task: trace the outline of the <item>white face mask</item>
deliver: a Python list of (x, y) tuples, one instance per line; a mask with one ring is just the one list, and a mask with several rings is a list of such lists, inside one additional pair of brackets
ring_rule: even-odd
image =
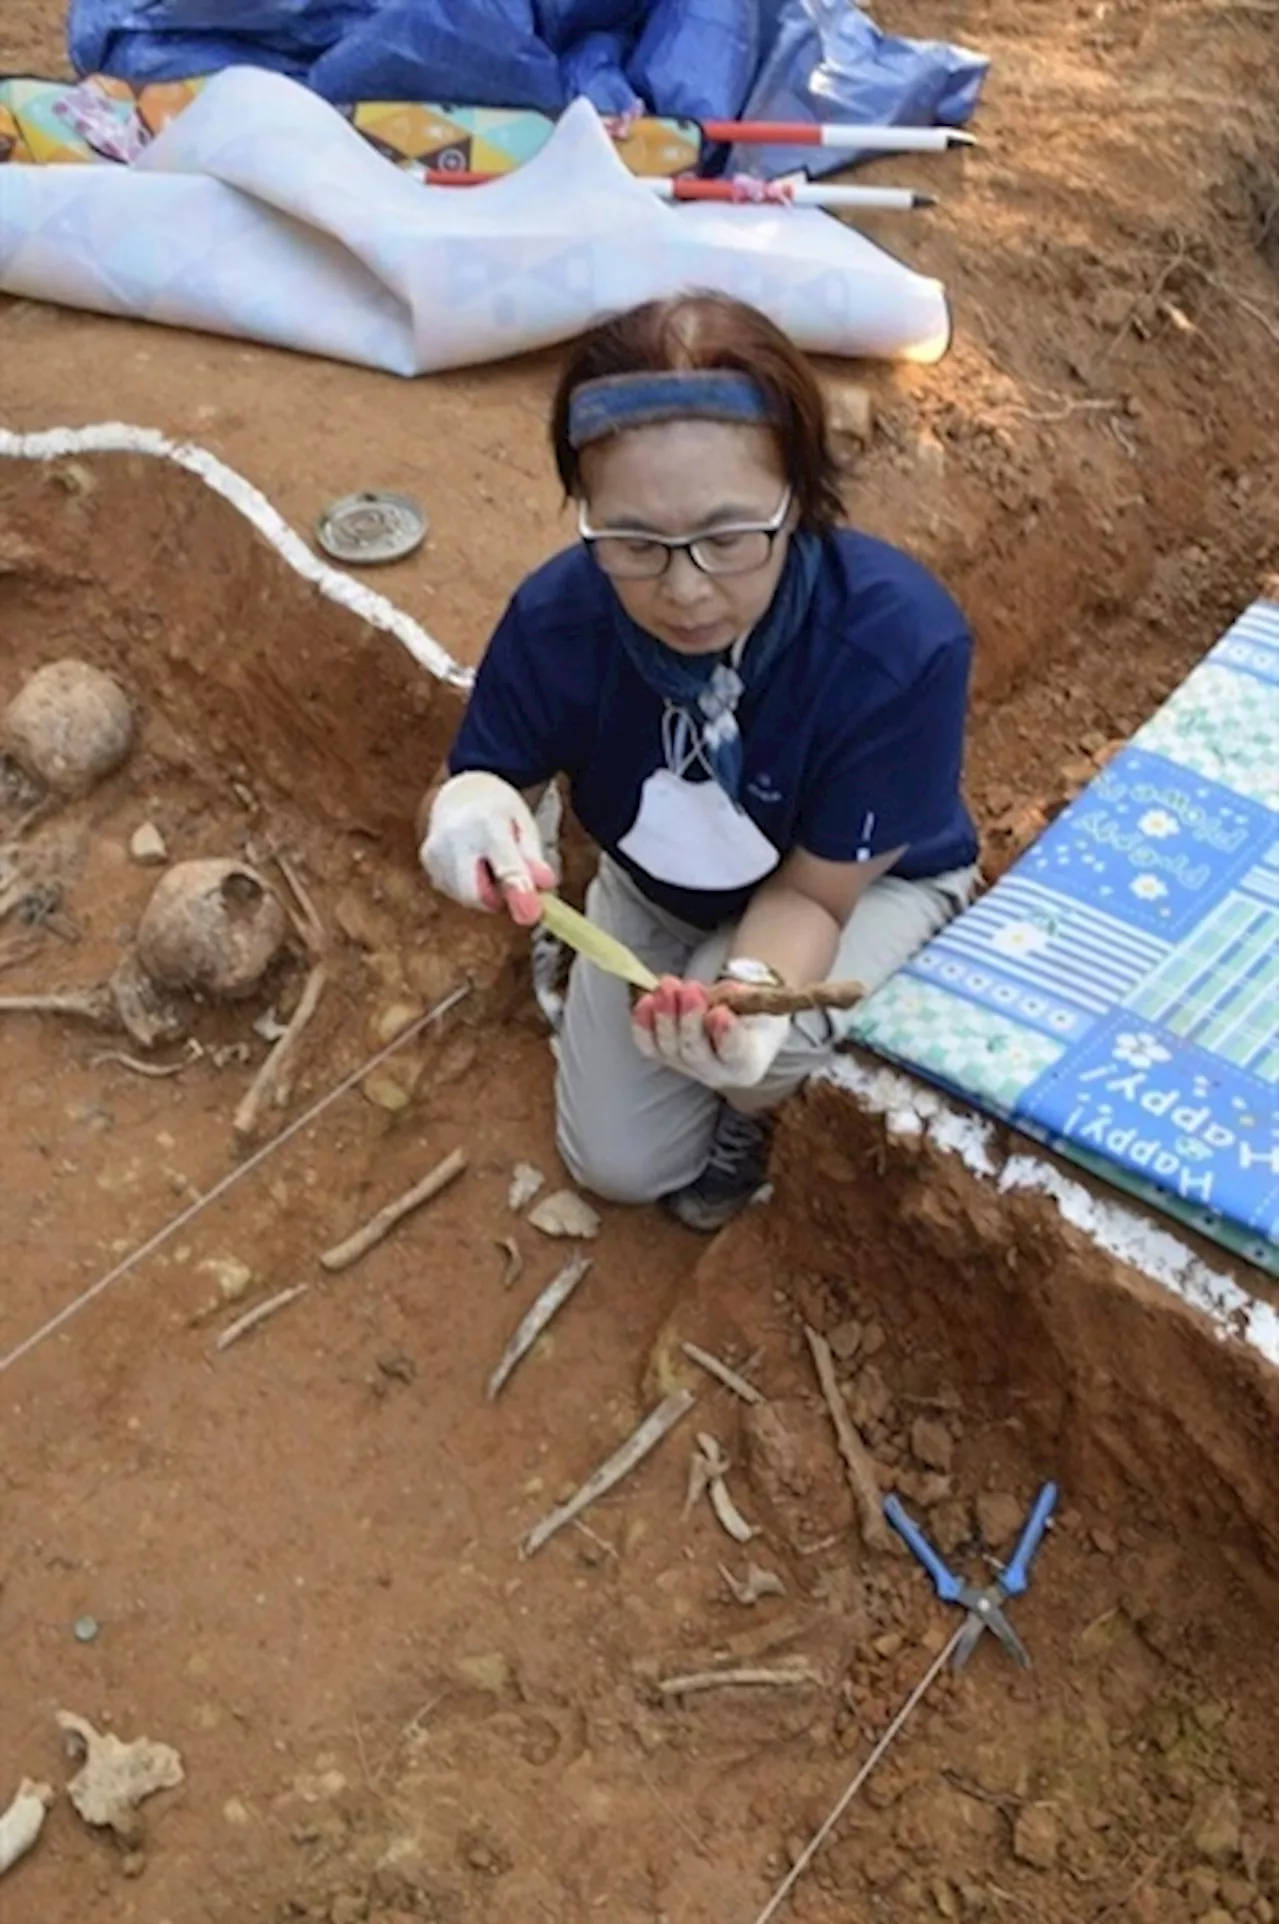
[(716, 781), (687, 782), (669, 768), (662, 768), (645, 779), (636, 820), (618, 844), (619, 852), (657, 881), (695, 890), (732, 890), (756, 884), (779, 864), (779, 852), (746, 813), (737, 809)]

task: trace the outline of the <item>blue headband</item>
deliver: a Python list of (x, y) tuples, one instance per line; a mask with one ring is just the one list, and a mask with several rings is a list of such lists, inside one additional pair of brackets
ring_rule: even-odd
[(574, 450), (623, 430), (684, 418), (692, 418), (746, 425), (775, 424), (777, 417), (768, 395), (751, 375), (733, 370), (685, 370), (632, 373), (595, 379), (577, 386), (570, 395), (568, 437)]

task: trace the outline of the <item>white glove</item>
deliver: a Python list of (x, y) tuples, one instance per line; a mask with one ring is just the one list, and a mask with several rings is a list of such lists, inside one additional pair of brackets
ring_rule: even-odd
[(495, 912), (505, 908), (516, 923), (529, 927), (539, 920), (538, 890), (555, 887), (555, 875), (547, 862), (533, 815), (521, 794), (497, 775), (472, 770), (449, 778), (437, 793), (419, 852), (420, 862), (437, 889), (465, 906)]
[(712, 1004), (703, 985), (664, 976), (657, 989), (641, 998), (632, 1013), (632, 1036), (639, 1053), (715, 1090), (752, 1088), (764, 1079), (785, 1042), (791, 1024), (788, 1015), (737, 1017), (725, 1006)]

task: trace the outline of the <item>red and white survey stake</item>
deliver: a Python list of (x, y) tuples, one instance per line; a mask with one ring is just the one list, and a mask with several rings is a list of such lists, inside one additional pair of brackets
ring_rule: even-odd
[(705, 140), (715, 143), (826, 147), (834, 149), (886, 152), (939, 152), (976, 144), (974, 136), (961, 130), (945, 127), (923, 128), (878, 124), (710, 120), (699, 123)]
[[(690, 176), (634, 176), (635, 180), (658, 198), (670, 201), (755, 205), (783, 205), (911, 211), (936, 205), (937, 196), (915, 190), (888, 186), (855, 186), (788, 179), (763, 180), (741, 175), (728, 179), (706, 179)], [(428, 185), (454, 188), (490, 185), (513, 176), (471, 172), (422, 169), (418, 176)]]

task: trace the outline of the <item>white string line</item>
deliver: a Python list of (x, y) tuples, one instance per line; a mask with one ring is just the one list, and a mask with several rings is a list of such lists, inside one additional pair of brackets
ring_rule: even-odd
[(754, 1920), (754, 1924), (769, 1924), (794, 1886), (834, 1828), (851, 1802), (953, 1653), (967, 1627), (967, 1618), (958, 1625), (952, 1636), (900, 1708), (828, 1816), (802, 1852), (765, 1907)]
[(168, 1239), (260, 1165), (398, 1049), (403, 1047), (431, 1023), (443, 1017), (473, 990), (471, 982), (465, 982), (358, 1067), (290, 1124), (139, 1246), (0, 1359), (0, 1376), (66, 1323), (86, 1305), (159, 1248)]

